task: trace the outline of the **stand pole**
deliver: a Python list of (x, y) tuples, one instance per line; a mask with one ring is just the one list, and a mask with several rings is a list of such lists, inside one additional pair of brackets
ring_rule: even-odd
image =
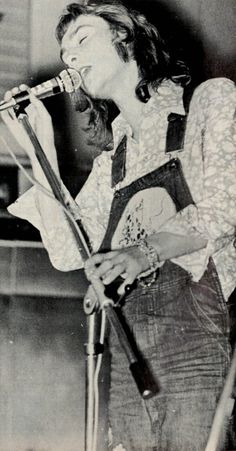
[(86, 430), (85, 443), (85, 451), (93, 451), (93, 443), (94, 439), (93, 435), (94, 431), (94, 379), (95, 357), (96, 359), (95, 352), (94, 334), (95, 330), (95, 313), (89, 316), (87, 321), (88, 327), (88, 334), (87, 355), (86, 388), (86, 411), (85, 426)]

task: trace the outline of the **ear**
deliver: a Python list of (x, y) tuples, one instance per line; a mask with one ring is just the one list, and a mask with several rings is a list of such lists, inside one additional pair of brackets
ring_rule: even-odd
[(117, 44), (121, 43), (126, 44), (128, 40), (128, 33), (124, 30), (119, 30), (115, 29), (117, 30), (113, 30), (112, 35), (113, 33), (113, 37), (112, 42)]
[(128, 62), (132, 57), (133, 52), (132, 51), (132, 43), (130, 42), (128, 34), (126, 30), (121, 30), (117, 29), (119, 30), (113, 30), (112, 33), (113, 35), (112, 42), (116, 49), (120, 57), (124, 62)]

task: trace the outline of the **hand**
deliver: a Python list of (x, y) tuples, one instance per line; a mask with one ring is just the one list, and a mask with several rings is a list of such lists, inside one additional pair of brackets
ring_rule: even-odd
[[(56, 152), (54, 144), (54, 136), (51, 118), (49, 114), (41, 101), (32, 94), (30, 94), (29, 99), (31, 103), (29, 105), (25, 110), (28, 116), (30, 124), (35, 132), (42, 147), (51, 161), (52, 162), (56, 162)], [(35, 156), (33, 146), (28, 136), (23, 127), (18, 120), (16, 116), (13, 108), (1, 112), (1, 117), (21, 147), (25, 150), (32, 162), (35, 161)], [(30, 90), (26, 85), (20, 85), (20, 88), (14, 88), (6, 93), (4, 99), (8, 101), (15, 95), (21, 91)]]
[(85, 264), (85, 272), (88, 279), (92, 282), (92, 277), (100, 278), (105, 285), (107, 285), (114, 281), (118, 276), (122, 275), (124, 281), (118, 289), (119, 296), (123, 294), (126, 286), (133, 283), (137, 276), (149, 268), (149, 263), (143, 252), (139, 249), (138, 245), (129, 247), (104, 253), (99, 253), (94, 255), (87, 260)]

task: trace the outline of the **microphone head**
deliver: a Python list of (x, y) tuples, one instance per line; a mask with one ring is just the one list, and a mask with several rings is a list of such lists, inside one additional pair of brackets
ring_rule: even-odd
[(61, 72), (60, 73), (58, 77), (63, 85), (63, 90), (69, 93), (75, 92), (80, 86), (82, 82), (80, 74), (75, 70), (73, 69), (70, 68), (66, 69)]

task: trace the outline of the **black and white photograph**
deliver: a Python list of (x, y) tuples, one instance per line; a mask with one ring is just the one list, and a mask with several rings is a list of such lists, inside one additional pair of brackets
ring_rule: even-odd
[(236, 0), (0, 0), (0, 380), (0, 451), (236, 451), (236, 74)]

